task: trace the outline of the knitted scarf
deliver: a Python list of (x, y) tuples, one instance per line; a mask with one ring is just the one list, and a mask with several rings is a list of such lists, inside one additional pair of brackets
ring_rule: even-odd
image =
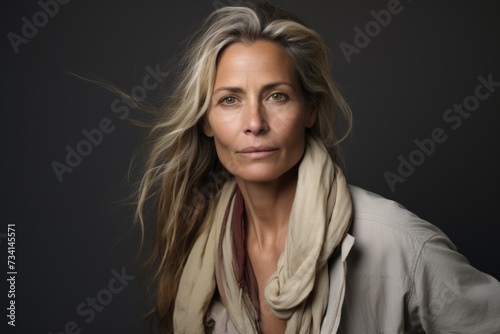
[[(276, 317), (286, 321), (286, 333), (319, 333), (324, 314), (328, 303), (329, 287), (328, 260), (345, 235), (350, 225), (352, 214), (352, 203), (346, 180), (340, 169), (331, 159), (323, 144), (314, 138), (308, 138), (306, 148), (299, 167), (296, 193), (290, 214), (288, 232), (283, 252), (279, 258), (276, 271), (269, 279), (265, 288), (265, 296), (271, 310)], [(208, 310), (216, 287), (234, 328), (241, 333), (258, 333), (257, 317), (249, 296), (241, 290), (237, 282), (231, 226), (226, 217), (232, 217), (236, 184), (234, 178), (224, 185), (213, 214), (209, 217), (209, 226), (196, 241), (186, 263), (180, 282), (174, 310), (174, 333), (203, 333), (205, 316)]]

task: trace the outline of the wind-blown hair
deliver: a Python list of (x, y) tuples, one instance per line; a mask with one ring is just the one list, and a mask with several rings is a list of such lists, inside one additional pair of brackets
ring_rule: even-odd
[(339, 156), (339, 140), (333, 131), (340, 115), (347, 125), (344, 138), (350, 131), (352, 118), (350, 109), (332, 81), (326, 47), (321, 37), (293, 15), (265, 1), (247, 1), (236, 7), (227, 7), (216, 10), (206, 18), (198, 30), (189, 41), (181, 62), (179, 79), (147, 136), (148, 149), (145, 170), (137, 193), (136, 218), (142, 228), (146, 226), (145, 217), (146, 203), (153, 203), (156, 223), (155, 244), (146, 265), (154, 268), (152, 277), (156, 290), (156, 308), (149, 313), (156, 316), (163, 331), (168, 333), (173, 332), (172, 316), (180, 278), (187, 258), (196, 239), (205, 228), (216, 199), (216, 194), (229, 175), (218, 160), (213, 140), (203, 134), (202, 128), (204, 116), (208, 110), (215, 80), (218, 57), (225, 48), (236, 42), (251, 43), (261, 39), (279, 44), (293, 62), (307, 103), (318, 111), (318, 116), (315, 124), (307, 133), (322, 140), (334, 160)]

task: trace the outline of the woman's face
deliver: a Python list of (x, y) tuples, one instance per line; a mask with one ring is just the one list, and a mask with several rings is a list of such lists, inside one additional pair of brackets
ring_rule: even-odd
[(235, 43), (226, 48), (221, 55), (218, 63), (213, 94), (204, 127), (204, 133), (214, 139), (218, 157), (227, 170), (241, 180), (255, 182), (270, 182), (278, 179), (298, 163), (303, 154), (305, 145), (305, 129), (312, 126), (316, 119), (316, 112), (307, 107), (301, 89), (292, 61), (276, 43), (260, 40), (251, 44)]

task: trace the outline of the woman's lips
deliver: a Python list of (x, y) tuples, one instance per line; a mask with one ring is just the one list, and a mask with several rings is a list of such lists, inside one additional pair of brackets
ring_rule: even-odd
[(238, 154), (248, 157), (260, 158), (261, 157), (266, 157), (276, 152), (278, 148), (267, 146), (251, 146), (237, 151)]

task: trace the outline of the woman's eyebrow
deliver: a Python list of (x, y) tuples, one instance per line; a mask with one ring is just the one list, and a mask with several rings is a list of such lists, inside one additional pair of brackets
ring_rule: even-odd
[(214, 94), (220, 92), (220, 91), (224, 91), (234, 93), (241, 93), (245, 91), (241, 88), (237, 87), (220, 87), (213, 91)]
[[(288, 87), (294, 88), (293, 84), (286, 81), (279, 81), (277, 82), (272, 82), (267, 84), (262, 87), (262, 90), (269, 90), (278, 86), (283, 85), (290, 86)], [(213, 93), (217, 93), (221, 91), (225, 91), (233, 93), (243, 93), (244, 91), (245, 90), (239, 87), (227, 87), (223, 86), (225, 87), (220, 87), (214, 90)]]
[(263, 90), (268, 90), (274, 88), (278, 86), (283, 85), (290, 86), (288, 87), (294, 88), (294, 85), (292, 83), (285, 81), (277, 81), (279, 82), (274, 82), (264, 85)]

